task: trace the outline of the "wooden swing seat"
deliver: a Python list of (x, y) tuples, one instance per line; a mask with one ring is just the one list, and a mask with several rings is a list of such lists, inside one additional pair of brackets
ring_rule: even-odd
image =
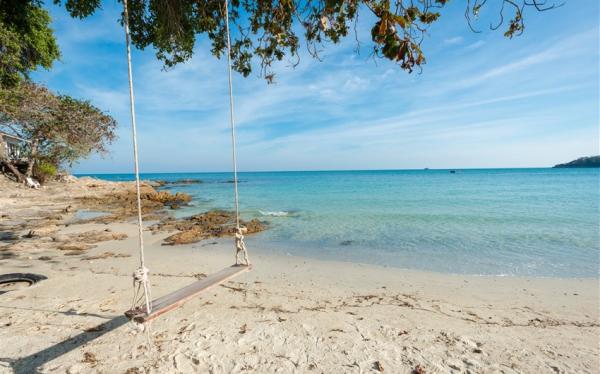
[(151, 320), (167, 312), (179, 307), (192, 298), (200, 293), (225, 282), (233, 278), (238, 275), (251, 270), (251, 266), (245, 265), (234, 265), (223, 269), (191, 284), (180, 289), (158, 298), (151, 302), (151, 313), (148, 314), (145, 306), (128, 310), (125, 314), (129, 319), (139, 323), (143, 323)]

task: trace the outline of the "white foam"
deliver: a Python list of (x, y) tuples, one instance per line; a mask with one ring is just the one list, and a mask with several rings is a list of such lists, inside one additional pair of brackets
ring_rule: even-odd
[(283, 211), (275, 211), (273, 212), (269, 211), (265, 211), (259, 210), (259, 213), (264, 216), (282, 217), (290, 215), (289, 214), (289, 212)]

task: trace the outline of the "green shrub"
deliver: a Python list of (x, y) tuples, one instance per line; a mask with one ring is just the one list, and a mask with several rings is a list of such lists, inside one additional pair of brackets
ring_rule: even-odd
[(45, 161), (39, 161), (34, 167), (34, 177), (41, 183), (43, 183), (50, 178), (54, 177), (57, 173), (57, 167), (53, 164), (49, 162)]

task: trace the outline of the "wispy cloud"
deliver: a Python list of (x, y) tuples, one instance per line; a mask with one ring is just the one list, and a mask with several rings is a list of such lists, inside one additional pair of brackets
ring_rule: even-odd
[(444, 40), (445, 45), (446, 44), (453, 45), (462, 43), (464, 40), (465, 39), (461, 36), (457, 36), (449, 38), (448, 38)]

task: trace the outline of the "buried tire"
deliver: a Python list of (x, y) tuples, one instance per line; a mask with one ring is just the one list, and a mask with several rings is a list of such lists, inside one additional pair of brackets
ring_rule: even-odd
[(47, 279), (47, 277), (43, 275), (30, 273), (11, 273), (7, 274), (0, 274), (0, 294), (25, 288), (29, 287), (43, 280)]

